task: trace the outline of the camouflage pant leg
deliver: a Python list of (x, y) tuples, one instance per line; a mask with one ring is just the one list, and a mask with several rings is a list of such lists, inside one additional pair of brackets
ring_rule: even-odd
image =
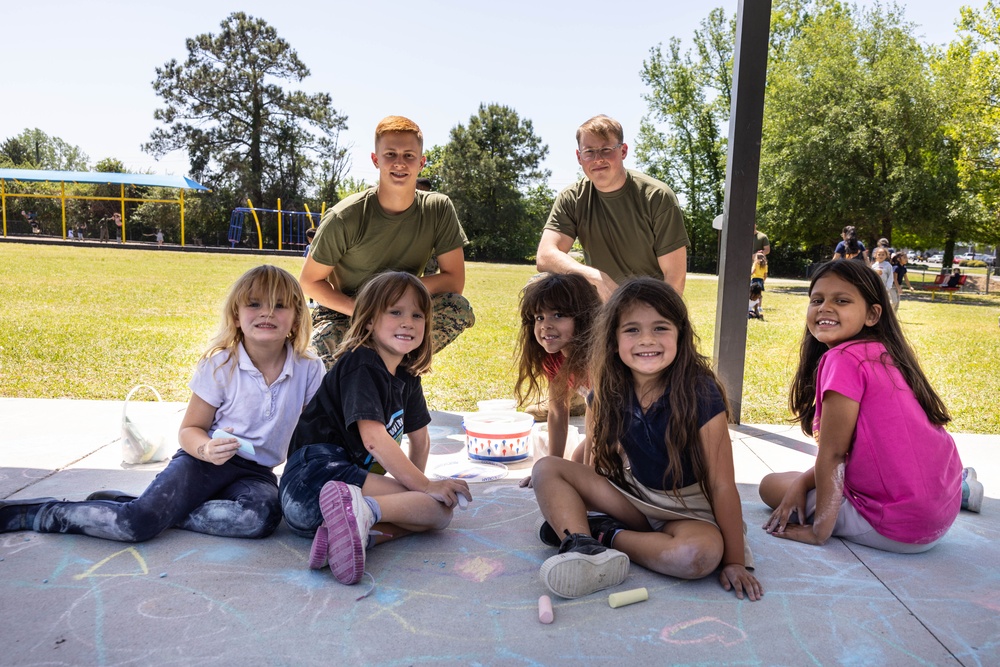
[(344, 338), (350, 326), (350, 317), (344, 314), (322, 306), (317, 306), (312, 312), (313, 328), (311, 339), (311, 347), (315, 354), (323, 360), (326, 370), (330, 369), (334, 363), (333, 355), (339, 345)]
[(450, 293), (433, 295), (432, 302), (432, 309), (433, 329), (432, 333), (433, 353), (438, 352), (452, 342), (466, 329), (475, 325), (475, 317), (471, 305), (467, 299), (460, 294)]

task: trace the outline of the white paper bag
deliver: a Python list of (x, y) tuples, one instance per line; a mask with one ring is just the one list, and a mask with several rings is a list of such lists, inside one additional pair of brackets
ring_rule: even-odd
[[(122, 415), (122, 450), (124, 463), (129, 464), (151, 463), (166, 460), (178, 449), (178, 434), (180, 419), (178, 414), (168, 412), (159, 404), (162, 400), (156, 389), (149, 385), (140, 384), (131, 389), (126, 397)], [(156, 402), (146, 402), (130, 401), (138, 390), (146, 388), (156, 396)]]

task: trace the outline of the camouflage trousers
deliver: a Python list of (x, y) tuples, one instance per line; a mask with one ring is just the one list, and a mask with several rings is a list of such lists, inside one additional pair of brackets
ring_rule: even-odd
[[(455, 340), (466, 329), (475, 325), (475, 316), (470, 303), (463, 295), (453, 293), (437, 294), (432, 297), (432, 320), (430, 328), (433, 350), (435, 354)], [(344, 338), (350, 326), (350, 317), (344, 314), (322, 306), (317, 306), (313, 311), (312, 349), (323, 361), (328, 371), (333, 366), (333, 354)]]

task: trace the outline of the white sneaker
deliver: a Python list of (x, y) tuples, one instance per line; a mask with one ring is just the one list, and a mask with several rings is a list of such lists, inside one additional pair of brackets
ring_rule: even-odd
[(968, 467), (963, 470), (962, 495), (962, 500), (961, 509), (977, 513), (981, 511), (982, 502), (984, 495), (984, 486), (978, 481), (976, 472), (974, 468)]

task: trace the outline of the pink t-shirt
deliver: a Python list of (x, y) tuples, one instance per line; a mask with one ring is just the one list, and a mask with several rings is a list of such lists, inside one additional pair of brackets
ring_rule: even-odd
[(944, 428), (930, 422), (899, 370), (893, 365), (881, 343), (872, 341), (855, 341), (841, 344), (827, 351), (820, 360), (817, 371), (817, 405), (813, 431), (820, 443), (819, 426), (822, 409), (821, 399), (827, 391), (834, 391), (859, 403), (859, 415), (844, 474), (844, 495), (879, 534), (902, 543), (925, 544), (938, 539), (946, 533), (960, 511), (962, 466), (954, 441)]

